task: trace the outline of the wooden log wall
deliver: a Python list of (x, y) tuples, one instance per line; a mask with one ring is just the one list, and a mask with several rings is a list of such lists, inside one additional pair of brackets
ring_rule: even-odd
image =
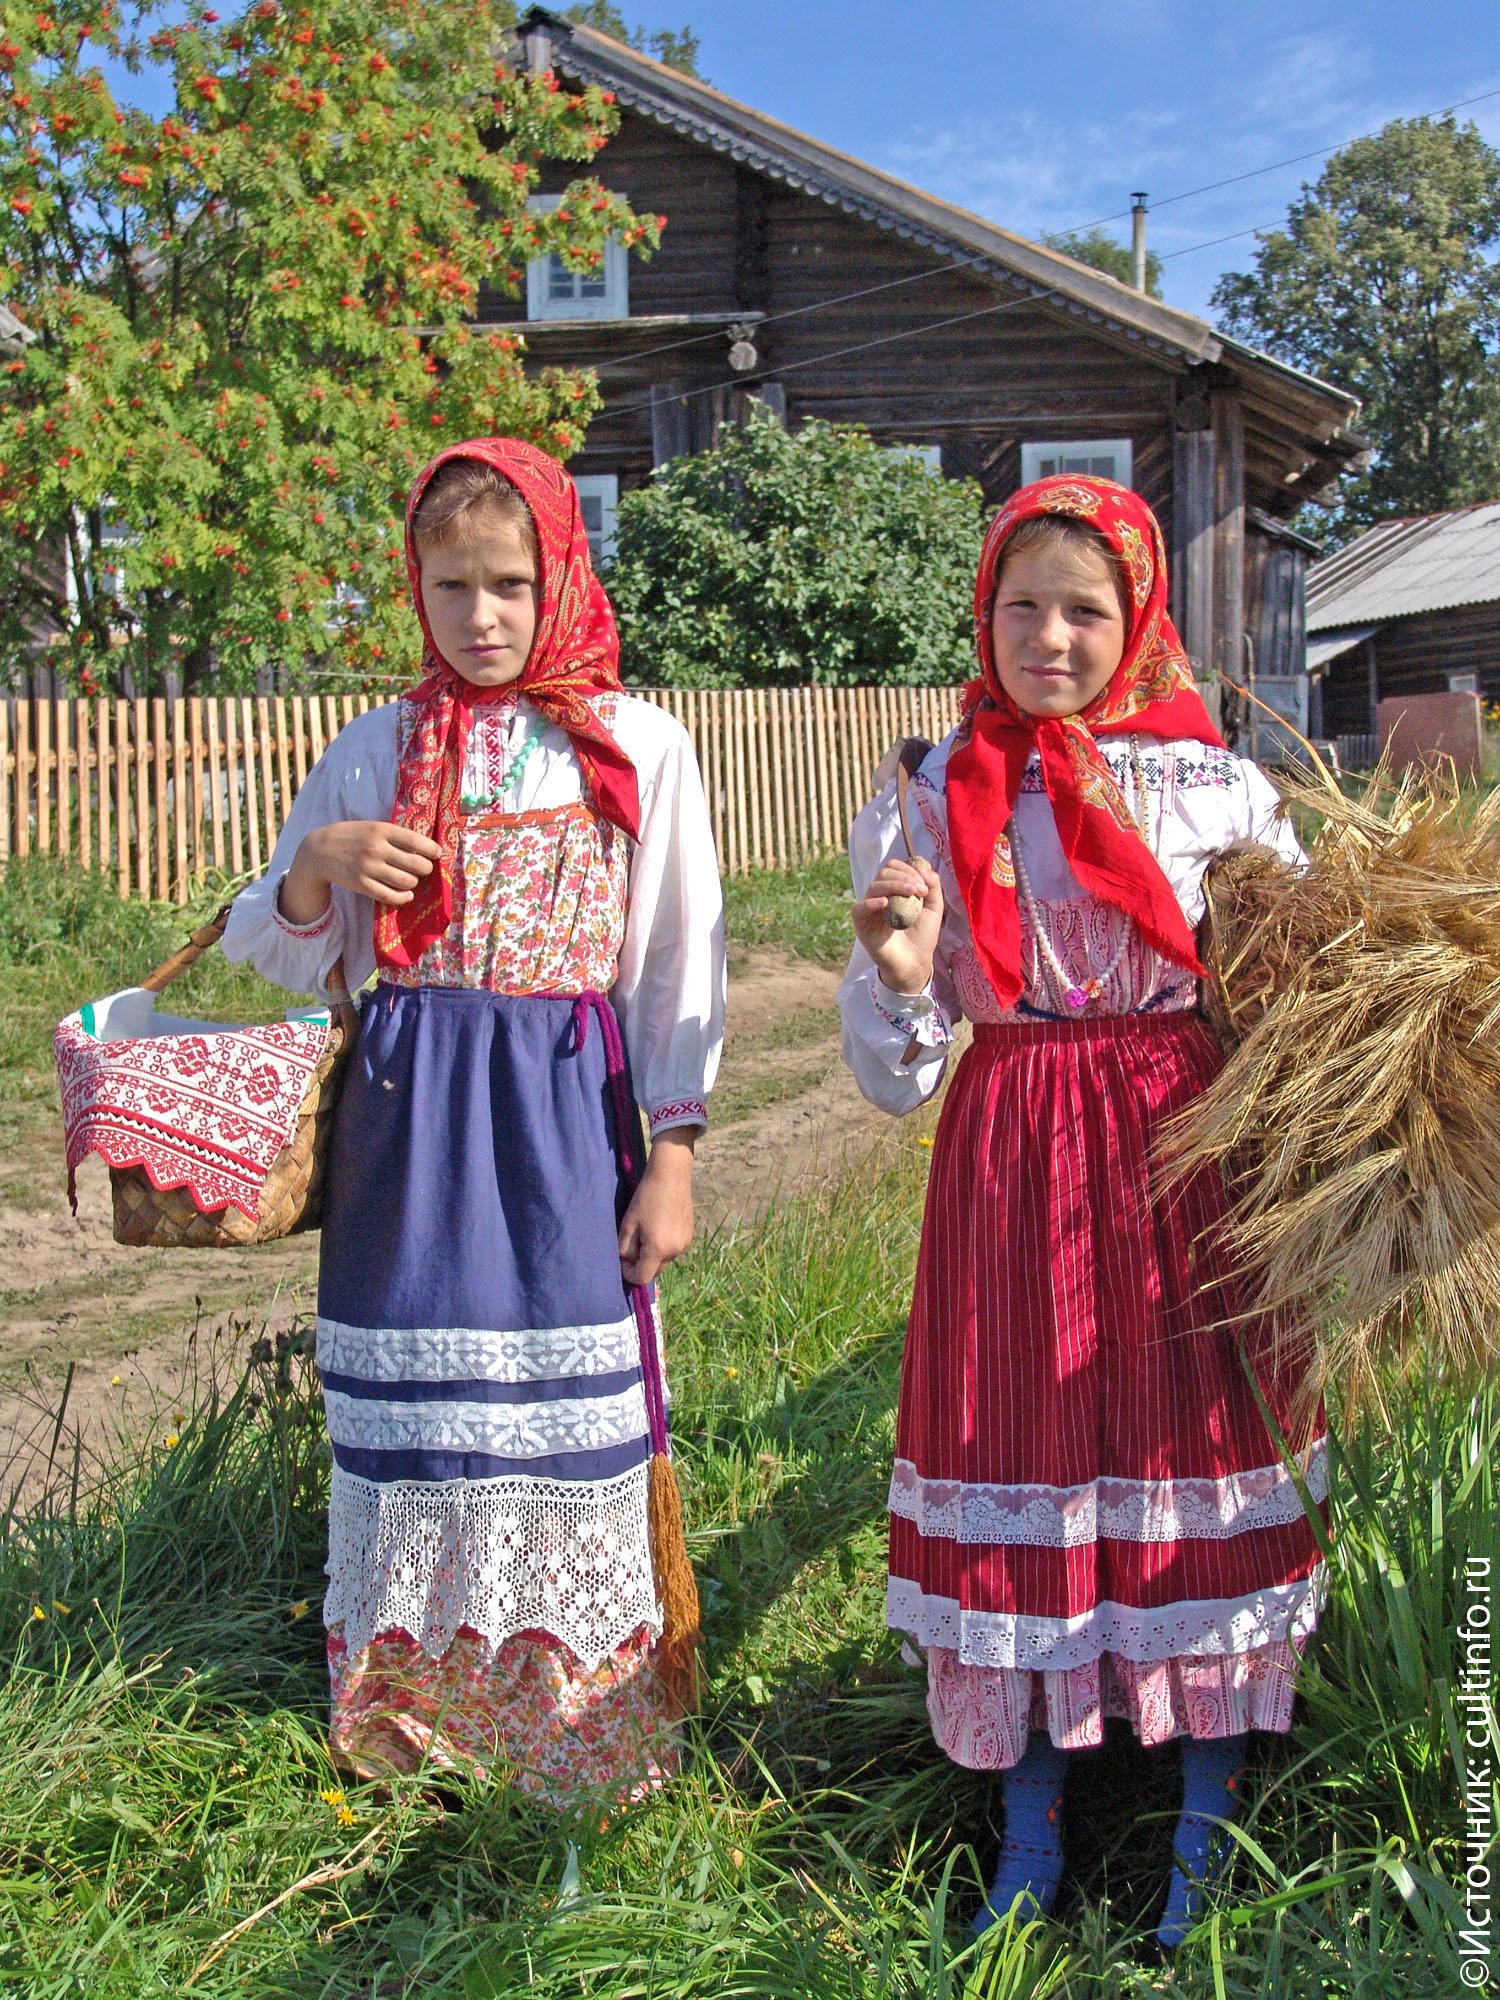
[[(57, 854), (112, 876), (121, 898), (186, 901), (208, 880), (228, 885), (263, 873), (290, 805), (312, 765), (341, 727), (372, 704), (365, 696), (0, 702), (0, 861), (36, 854)], [(843, 849), (852, 819), (870, 795), (872, 769), (893, 742), (912, 733), (939, 740), (958, 720), (958, 688), (798, 688), (711, 691), (633, 690), (675, 714), (688, 730), (701, 766), (723, 872), (784, 868)]]

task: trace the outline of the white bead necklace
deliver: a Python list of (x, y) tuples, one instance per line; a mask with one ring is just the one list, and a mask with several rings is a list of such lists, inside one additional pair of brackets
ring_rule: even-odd
[[(1067, 972), (1044, 926), (1024, 862), (1013, 816), (1008, 831), (1018, 891), (1027, 913), (1039, 955), (1056, 993), (1070, 1011), (1080, 1011), (1099, 996), (1118, 970), (1130, 941), (1131, 927), (1129, 919), (1121, 915), (1119, 937), (1107, 965), (1095, 971), (1090, 963), (1088, 976), (1080, 983)], [(1159, 851), (1166, 799), (1160, 801), (1153, 836), (1147, 841), (1148, 807), (1145, 780), (1135, 737), (1128, 738), (1135, 801), (1131, 815), (1154, 857)]]

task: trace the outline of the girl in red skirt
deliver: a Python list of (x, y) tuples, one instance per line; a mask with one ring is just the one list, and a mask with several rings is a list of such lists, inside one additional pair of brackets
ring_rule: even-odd
[[(926, 1656), (931, 1723), (942, 1750), (965, 1766), (1002, 1773), (1006, 1840), (977, 1929), (1025, 1898), (1046, 1912), (1061, 1878), (1060, 1805), (1068, 1752), (1101, 1742), (1104, 1716), (1124, 1716), (1145, 1745), (1181, 1738), (1185, 1795), (1160, 1943), (1170, 1950), (1188, 1931), (1214, 1867), (1215, 1830), (1232, 1812), (1249, 1729), (1287, 1730), (1299, 1650), (1316, 1620), (1322, 1584), (1317, 1542), (1241, 1357), (1283, 1432), (1291, 1427), (1295, 1372), (1272, 1361), (1215, 1250), (1226, 1196), (1211, 1172), (1162, 1200), (1153, 1190), (1154, 1148), (1163, 1125), (1213, 1079), (1222, 1058), (1195, 1004), (1202, 871), (1229, 844), (1250, 839), (1298, 855), (1274, 791), (1253, 765), (1227, 751), (1203, 706), (1169, 615), (1163, 538), (1146, 503), (1109, 481), (1061, 476), (1022, 489), (996, 516), (982, 553), (974, 600), (979, 667), (958, 729), (860, 814), (851, 839), (857, 944), (841, 994), (845, 1055), (869, 1100), (899, 1115), (937, 1091), (955, 1018), (974, 1023), (938, 1127), (904, 1362), (890, 1508), (889, 1622)], [(1321, 1501), (1327, 1473), (1321, 1436), (1306, 1441), (1306, 1484)], [(886, 913), (893, 895), (921, 899), (914, 924), (897, 930)]]

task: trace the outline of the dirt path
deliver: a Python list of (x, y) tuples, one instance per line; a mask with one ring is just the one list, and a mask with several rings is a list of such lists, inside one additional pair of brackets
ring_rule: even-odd
[[(76, 1456), (83, 1479), (116, 1452), (123, 1436), (151, 1427), (167, 1430), (196, 1397), (198, 1379), (228, 1344), (283, 1329), (315, 1304), (316, 1235), (241, 1251), (141, 1252), (113, 1243), (107, 1173), (96, 1159), (79, 1172), (77, 1217), (68, 1212), (60, 1132), (50, 1155), (0, 1162), (0, 1180), (23, 1174), (39, 1205), (23, 1209), (0, 1206), (0, 1305), (7, 1332), (0, 1368), (0, 1502), (20, 1487), (33, 1492), (50, 1464), (71, 1468)], [(701, 1230), (753, 1220), (773, 1198), (821, 1179), (889, 1124), (860, 1098), (839, 1057), (835, 972), (760, 951), (732, 979), (724, 1061), (712, 1108), (718, 1121), (700, 1145), (696, 1193)]]

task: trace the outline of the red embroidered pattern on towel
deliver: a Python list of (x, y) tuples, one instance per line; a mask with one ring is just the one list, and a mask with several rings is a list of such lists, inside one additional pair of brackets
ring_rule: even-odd
[(58, 1026), (54, 1046), (64, 1111), (70, 1198), (77, 1166), (91, 1150), (115, 1168), (143, 1167), (158, 1191), (185, 1187), (198, 1209), (206, 1214), (232, 1205), (254, 1220), (267, 1173), (294, 1133), (298, 1110), (330, 1036), (327, 1023), (293, 1022), (207, 1034), (165, 1034), (137, 1039), (100, 1041), (87, 1034), (75, 1014)]

